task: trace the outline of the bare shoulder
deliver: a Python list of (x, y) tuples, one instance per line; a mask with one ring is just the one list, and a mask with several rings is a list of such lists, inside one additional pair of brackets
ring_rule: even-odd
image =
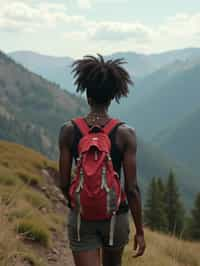
[(72, 122), (70, 121), (67, 122), (61, 126), (60, 133), (65, 134), (63, 135), (68, 135), (72, 133), (74, 129), (74, 126)]
[(69, 146), (71, 147), (73, 141), (74, 135), (74, 126), (72, 122), (70, 121), (66, 122), (65, 124), (61, 126), (59, 136), (59, 144), (60, 148), (61, 148), (65, 146), (69, 147)]
[(136, 136), (136, 132), (134, 128), (127, 125), (127, 124), (123, 124), (118, 127), (117, 136), (118, 134), (118, 143), (120, 143), (120, 146), (123, 147), (123, 150), (127, 150), (127, 148), (132, 148), (136, 149), (137, 143)]
[(136, 133), (134, 128), (127, 125), (127, 124), (123, 124), (119, 126), (118, 129), (118, 134), (122, 137), (128, 138), (132, 138), (136, 139)]

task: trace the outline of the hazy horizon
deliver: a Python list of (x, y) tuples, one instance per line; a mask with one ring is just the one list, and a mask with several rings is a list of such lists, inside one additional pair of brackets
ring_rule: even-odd
[[(133, 50), (133, 51), (130, 50), (124, 51), (118, 50), (120, 51), (116, 51), (113, 53), (112, 54), (119, 53), (134, 53), (138, 55), (144, 55), (148, 56), (151, 55), (157, 55), (169, 52), (174, 52), (174, 51), (190, 49), (200, 49), (200, 45), (199, 47), (195, 46), (197, 47), (184, 47), (179, 49), (177, 48), (178, 49), (165, 50), (157, 52), (151, 52), (153, 53), (147, 52), (137, 52)], [(50, 54), (39, 52), (32, 50), (22, 50), (18, 49), (20, 50), (11, 50), (6, 52), (7, 54), (18, 53), (30, 53), (37, 54), (43, 56), (59, 58), (63, 58), (68, 57), (75, 58), (79, 56), (72, 56), (67, 54), (59, 55), (54, 54)], [(104, 54), (102, 55), (107, 56), (112, 55), (110, 54)], [(4, 50), (3, 52), (5, 52)]]

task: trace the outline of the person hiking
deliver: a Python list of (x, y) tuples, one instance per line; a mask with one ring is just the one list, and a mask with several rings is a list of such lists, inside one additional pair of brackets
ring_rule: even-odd
[[(75, 265), (80, 266), (102, 266), (120, 266), (122, 262), (122, 257), (124, 249), (129, 240), (129, 210), (130, 210), (135, 224), (136, 232), (134, 236), (134, 247), (135, 253), (134, 257), (138, 257), (143, 255), (145, 250), (144, 229), (143, 231), (142, 217), (141, 196), (137, 180), (136, 169), (136, 153), (137, 147), (135, 130), (119, 120), (111, 118), (108, 112), (109, 107), (114, 98), (118, 103), (120, 98), (128, 95), (129, 90), (128, 86), (133, 84), (133, 83), (128, 73), (122, 65), (126, 62), (122, 59), (110, 60), (106, 60), (100, 55), (95, 56), (86, 56), (79, 60), (76, 60), (72, 65), (77, 92), (86, 93), (90, 111), (86, 116), (73, 119), (65, 123), (60, 130), (59, 141), (60, 159), (59, 157), (60, 180), (60, 186), (64, 194), (68, 201), (69, 208), (68, 223), (68, 232), (70, 247), (73, 254)], [(75, 171), (72, 170), (73, 162), (75, 162)], [(123, 168), (123, 175), (120, 173)], [(73, 171), (73, 178), (70, 177)]]

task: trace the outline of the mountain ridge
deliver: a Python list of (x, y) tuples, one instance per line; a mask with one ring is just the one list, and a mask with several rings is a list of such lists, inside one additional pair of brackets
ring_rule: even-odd
[[(57, 83), (63, 88), (67, 89), (73, 93), (73, 81), (70, 72), (70, 66), (74, 59), (68, 56), (60, 56), (60, 57), (44, 55), (42, 54), (30, 51), (17, 51), (8, 53), (12, 58), (21, 63), (26, 67), (36, 73), (42, 75), (46, 78)], [(143, 78), (157, 70), (164, 65), (174, 62), (176, 60), (181, 60), (183, 61), (189, 58), (193, 58), (200, 57), (200, 48), (184, 48), (184, 49), (168, 51), (157, 53), (149, 54), (145, 54), (133, 52), (116, 52), (109, 55), (105, 55), (105, 58), (122, 57), (129, 63), (125, 66), (134, 78)], [(45, 63), (47, 59), (51, 59), (51, 62)], [(31, 61), (29, 57), (31, 55), (33, 57)]]

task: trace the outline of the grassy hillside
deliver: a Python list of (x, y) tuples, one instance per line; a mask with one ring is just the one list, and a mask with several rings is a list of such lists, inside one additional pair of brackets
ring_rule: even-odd
[(66, 236), (62, 234), (66, 229), (66, 204), (64, 198), (55, 185), (56, 163), (49, 160), (40, 154), (17, 144), (13, 144), (6, 142), (0, 141), (0, 210), (1, 214), (0, 219), (0, 266), (23, 265), (25, 266), (30, 265), (36, 266), (55, 265), (59, 265), (58, 254), (62, 260), (70, 260), (69, 253), (63, 245), (67, 246)]
[(33, 148), (41, 152), (46, 154), (51, 158), (56, 158), (57, 154), (57, 141), (59, 129), (64, 122), (69, 119), (82, 113), (86, 110), (86, 105), (84, 101), (79, 98), (60, 89), (55, 83), (51, 83), (41, 77), (30, 72), (20, 65), (16, 63), (4, 54), (0, 52), (0, 120), (1, 128), (0, 137), (5, 140), (14, 141)]
[(133, 249), (133, 236), (130, 243), (125, 250), (123, 261), (124, 266), (128, 265), (145, 266), (200, 266), (200, 258), (199, 253), (200, 247), (200, 243), (194, 243), (188, 242), (181, 240), (179, 240), (173, 237), (160, 234), (161, 233), (152, 232), (147, 229), (146, 228), (145, 233), (147, 247), (145, 255), (143, 257), (135, 259), (133, 257), (134, 252)]
[[(0, 219), (0, 266), (52, 266), (73, 266), (72, 257), (68, 245), (66, 229), (67, 217), (67, 210), (65, 201), (62, 195), (56, 187), (56, 163), (49, 160), (40, 154), (17, 144), (13, 144), (8, 142), (0, 141), (0, 210), (1, 214)], [(167, 266), (200, 266), (200, 259), (198, 251), (200, 247), (200, 244), (180, 241), (172, 237), (165, 236), (145, 229), (147, 248), (145, 256), (135, 260), (132, 256), (134, 252), (132, 251), (133, 241), (132, 236), (130, 242), (125, 251), (123, 265), (154, 266), (158, 265)]]

